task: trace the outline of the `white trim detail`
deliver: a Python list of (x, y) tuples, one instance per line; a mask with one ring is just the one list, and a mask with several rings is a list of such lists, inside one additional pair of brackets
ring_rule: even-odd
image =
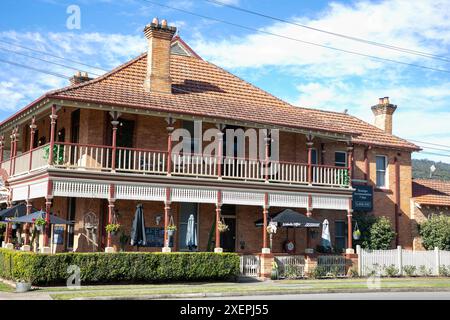
[(323, 209), (344, 210), (348, 210), (349, 208), (349, 198), (344, 197), (326, 196), (312, 195), (312, 205), (313, 209)]
[(32, 199), (38, 198), (45, 197), (47, 193), (48, 181), (43, 181), (43, 182), (32, 184), (30, 186), (30, 191), (29, 198)]
[(264, 193), (253, 192), (237, 191), (223, 191), (222, 196), (222, 203), (227, 204), (231, 204), (252, 205), (263, 206), (264, 204)]
[(12, 197), (12, 201), (16, 201), (25, 200), (28, 198), (28, 186), (26, 185), (27, 186), (22, 186), (13, 188)]
[(74, 197), (83, 198), (92, 198), (109, 199), (109, 184), (99, 183), (78, 182), (70, 181), (54, 181), (53, 186), (53, 195), (56, 196)]
[(162, 187), (149, 186), (131, 185), (116, 185), (116, 189), (115, 196), (116, 199), (131, 200), (136, 200), (157, 201), (164, 201), (166, 194), (166, 189)]
[(286, 193), (284, 194), (273, 193), (269, 194), (269, 205), (271, 206), (278, 207), (276, 206), (285, 207), (307, 208), (308, 204), (308, 195), (304, 194), (292, 194)]
[(205, 203), (217, 203), (217, 190), (209, 189), (180, 188), (176, 187), (171, 189), (171, 202), (184, 202)]

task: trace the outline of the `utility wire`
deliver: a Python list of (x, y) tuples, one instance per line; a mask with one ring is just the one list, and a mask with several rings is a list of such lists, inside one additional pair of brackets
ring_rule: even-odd
[(445, 157), (450, 157), (450, 155), (437, 153), (431, 152), (427, 152), (423, 151), (425, 152), (420, 152), (420, 154), (424, 154), (433, 155)]
[(448, 145), (439, 144), (433, 143), (422, 141), (411, 139), (407, 139), (410, 141), (420, 143), (431, 145), (435, 146), (449, 148), (450, 150), (450, 146)]
[(141, 0), (148, 3), (165, 8), (185, 13), (205, 19), (229, 25), (243, 29), (251, 31), (269, 35), (289, 40), (324, 48), (364, 57), (369, 58), (376, 60), (400, 64), (408, 66), (430, 70), (440, 72), (446, 73), (450, 74), (450, 70), (442, 69), (435, 68), (401, 61), (392, 59), (375, 56), (358, 52), (334, 47), (320, 44), (299, 39), (275, 33), (254, 28), (238, 24), (224, 20), (216, 18), (211, 17), (186, 10), (148, 0)]
[(3, 43), (13, 46), (32, 51), (38, 53), (50, 56), (56, 58), (64, 60), (91, 68), (106, 72), (109, 70), (102, 69), (102, 68), (91, 65), (75, 60), (74, 60), (56, 55), (48, 52), (47, 51), (43, 51), (28, 47), (15, 43), (0, 39), (0, 42)]
[(1, 62), (16, 66), (31, 70), (43, 73), (54, 76), (59, 77), (65, 79), (70, 79), (70, 77), (57, 73), (51, 71), (47, 71), (42, 69), (36, 68), (18, 63), (6, 60), (0, 58), (0, 62)]
[(257, 16), (269, 19), (288, 24), (307, 29), (331, 35), (367, 44), (380, 47), (415, 55), (450, 62), (450, 59), (446, 58), (446, 57), (429, 53), (410, 49), (391, 45), (373, 41), (355, 37), (343, 34), (337, 33), (322, 29), (312, 27), (280, 18), (272, 16), (251, 10), (247, 9), (234, 5), (226, 3), (216, 0), (204, 0), (204, 1), (226, 7), (243, 12)]
[[(52, 64), (69, 69), (71, 69), (77, 71), (82, 71), (86, 72), (88, 71), (78, 69), (78, 68), (73, 67), (62, 64), (44, 59), (30, 55), (12, 50), (10, 50), (0, 46), (0, 50), (1, 50), (19, 55), (33, 59), (34, 59), (45, 62), (51, 64)], [(91, 72), (90, 74), (97, 76), (99, 76), (99, 74), (96, 74)]]

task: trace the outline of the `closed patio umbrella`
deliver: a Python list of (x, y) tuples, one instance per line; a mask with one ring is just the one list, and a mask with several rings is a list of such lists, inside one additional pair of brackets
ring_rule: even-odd
[(327, 219), (325, 219), (322, 224), (323, 225), (322, 232), (321, 243), (324, 248), (331, 248), (331, 240), (329, 228), (329, 223)]
[(10, 222), (19, 223), (34, 223), (36, 219), (41, 218), (45, 219), (47, 221), (51, 224), (64, 225), (73, 224), (73, 222), (64, 219), (51, 214), (50, 213), (48, 218), (47, 220), (46, 212), (42, 211), (38, 211), (31, 214), (22, 216), (17, 218), (11, 219)]
[(197, 247), (197, 237), (195, 227), (195, 219), (193, 214), (191, 214), (188, 220), (187, 226), (186, 237), (186, 246), (191, 250)]
[(135, 215), (132, 226), (131, 233), (131, 245), (134, 246), (136, 245), (138, 250), (139, 250), (139, 246), (145, 246), (147, 241), (146, 238), (145, 230), (145, 226), (143, 210), (143, 206), (142, 204), (138, 204), (136, 210)]
[[(22, 203), (6, 209), (0, 211), (0, 221), (5, 220), (8, 218), (21, 217), (27, 214), (27, 208), (25, 203)], [(39, 210), (36, 210), (38, 209), (32, 208), (31, 212), (35, 212)]]

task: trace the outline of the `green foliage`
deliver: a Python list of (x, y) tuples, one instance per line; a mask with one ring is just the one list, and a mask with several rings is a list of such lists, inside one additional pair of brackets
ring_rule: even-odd
[(46, 220), (44, 218), (38, 217), (39, 218), (35, 219), (34, 224), (37, 226), (45, 226), (46, 224)]
[(450, 265), (446, 267), (445, 265), (441, 265), (439, 268), (439, 275), (442, 276), (449, 277), (450, 275)]
[(64, 284), (69, 275), (67, 271), (68, 266), (75, 265), (81, 269), (81, 282), (86, 283), (135, 282), (199, 281), (208, 280), (226, 280), (236, 278), (239, 273), (239, 255), (231, 253), (224, 253), (220, 254), (203, 252), (195, 253), (162, 253), (158, 252), (146, 253), (134, 252), (106, 253), (63, 253), (50, 255), (0, 249), (0, 277), (11, 279), (29, 279), (34, 285)]
[(417, 270), (416, 266), (410, 265), (407, 265), (403, 266), (403, 268), (404, 273), (409, 277), (412, 277), (416, 275), (416, 270)]
[(436, 169), (432, 176), (433, 179), (450, 180), (450, 164), (442, 162), (437, 162), (425, 159), (412, 159), (413, 174), (413, 178), (423, 178), (430, 179), (430, 169), (431, 165), (435, 165)]
[(353, 267), (349, 269), (347, 273), (347, 277), (352, 278), (360, 277), (359, 276), (359, 274), (357, 269)]
[(309, 277), (314, 279), (318, 279), (326, 277), (327, 271), (326, 273), (326, 268), (323, 266), (318, 265), (309, 273)]
[(121, 225), (120, 224), (116, 224), (112, 223), (111, 224), (107, 224), (105, 228), (106, 230), (106, 232), (110, 233), (114, 233), (118, 231), (120, 229)]
[(370, 228), (369, 232), (368, 243), (368, 248), (374, 250), (385, 250), (390, 248), (393, 240), (395, 236), (395, 232), (392, 230), (390, 221), (385, 217), (378, 217), (375, 222)]
[(303, 267), (295, 265), (286, 265), (284, 272), (284, 276), (288, 279), (295, 279), (302, 278), (303, 276)]
[[(53, 163), (54, 165), (58, 165), (63, 164), (64, 160), (64, 146), (55, 144), (53, 148)], [(43, 148), (44, 154), (43, 156), (44, 160), (48, 160), (50, 155), (50, 145), (47, 145)]]
[(435, 246), (442, 250), (450, 250), (450, 216), (442, 215), (433, 215), (426, 221), (421, 224), (419, 229), (423, 242), (423, 246), (428, 250), (432, 250)]
[(363, 248), (369, 248), (370, 246), (370, 229), (372, 225), (376, 222), (376, 218), (374, 215), (366, 213), (367, 212), (355, 212), (353, 216), (354, 221), (356, 221), (358, 225), (358, 228), (361, 234), (360, 239), (356, 240), (352, 240), (354, 245), (359, 245)]
[(431, 269), (426, 267), (425, 265), (421, 265), (419, 268), (419, 274), (422, 276), (428, 276), (432, 275), (432, 271)]
[(391, 266), (386, 266), (384, 267), (384, 271), (386, 275), (386, 276), (391, 277), (395, 277), (399, 276), (399, 269), (393, 264), (389, 265)]

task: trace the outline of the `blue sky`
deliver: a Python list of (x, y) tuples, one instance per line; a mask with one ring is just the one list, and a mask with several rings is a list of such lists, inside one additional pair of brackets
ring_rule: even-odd
[[(145, 42), (142, 32), (143, 26), (151, 21), (154, 16), (167, 19), (169, 23), (177, 26), (180, 34), (204, 59), (213, 62), (294, 105), (340, 111), (344, 110), (369, 122), (373, 120), (370, 106), (376, 103), (379, 97), (389, 96), (398, 107), (394, 117), (394, 134), (407, 138), (444, 145), (449, 151), (425, 149), (429, 152), (449, 154), (445, 156), (416, 153), (415, 158), (430, 158), (450, 163), (450, 74), (386, 63), (312, 46), (211, 21), (173, 10), (153, 5), (144, 0), (77, 0), (1, 0), (0, 5), (0, 58), (69, 76), (73, 74), (73, 70), (14, 54), (11, 50), (53, 61), (98, 74), (103, 72), (1, 43), (6, 41), (45, 51), (109, 70), (145, 51)], [(241, 0), (220, 0), (228, 3), (309, 26), (446, 57), (450, 61), (450, 0), (337, 1)], [(430, 67), (450, 70), (450, 63), (363, 44), (236, 11), (199, 0), (151, 0), (161, 3), (265, 31), (326, 45)], [(0, 62), (0, 120), (47, 91), (67, 84), (67, 80), (5, 64)], [(69, 16), (67, 9), (72, 4), (80, 7), (80, 29), (68, 29), (66, 23)]]

